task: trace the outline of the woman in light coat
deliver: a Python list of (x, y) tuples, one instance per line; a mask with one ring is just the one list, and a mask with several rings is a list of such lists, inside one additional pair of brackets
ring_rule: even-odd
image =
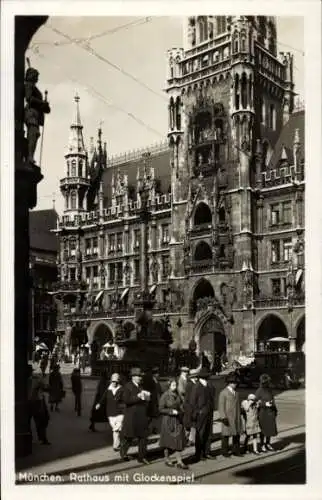
[(248, 443), (249, 439), (252, 439), (253, 451), (254, 454), (259, 454), (258, 447), (258, 436), (260, 432), (259, 422), (258, 417), (258, 406), (256, 400), (256, 396), (253, 394), (249, 394), (247, 400), (242, 401), (242, 414), (244, 418), (245, 422), (245, 432), (246, 436), (244, 444), (244, 448), (245, 454), (248, 450)]

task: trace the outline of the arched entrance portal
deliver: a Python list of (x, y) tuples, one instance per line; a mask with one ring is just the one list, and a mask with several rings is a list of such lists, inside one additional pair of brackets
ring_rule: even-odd
[(93, 341), (97, 342), (98, 348), (99, 349), (101, 349), (105, 343), (106, 344), (108, 342), (113, 343), (113, 335), (111, 331), (108, 326), (103, 323), (99, 325), (98, 326), (95, 331), (93, 337)]
[(305, 345), (305, 317), (303, 317), (300, 321), (297, 328), (296, 337), (296, 350), (299, 351), (304, 351)]
[(203, 298), (214, 297), (214, 291), (212, 286), (209, 281), (205, 279), (201, 279), (196, 287), (194, 291), (192, 303), (192, 314), (194, 315), (198, 309), (197, 304), (198, 306), (198, 301)]
[(226, 355), (226, 350), (227, 346), (226, 337), (224, 332), (224, 328), (220, 320), (216, 316), (212, 316), (207, 319), (200, 329), (200, 352), (210, 352), (214, 359), (218, 356)]
[[(273, 314), (270, 314), (263, 320), (258, 329), (257, 340), (257, 348), (259, 351), (270, 350), (274, 351), (283, 350), (289, 350), (289, 346), (288, 333), (287, 329), (283, 321), (277, 316)], [(275, 339), (271, 342), (269, 342), (270, 339)], [(285, 337), (285, 343), (283, 340)]]
[(71, 351), (73, 352), (77, 349), (82, 345), (86, 344), (88, 340), (86, 327), (81, 323), (77, 323), (71, 327), (70, 339), (70, 343)]

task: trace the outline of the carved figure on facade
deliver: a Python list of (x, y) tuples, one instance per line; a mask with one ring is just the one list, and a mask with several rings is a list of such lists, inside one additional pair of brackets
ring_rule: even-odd
[(243, 286), (244, 294), (244, 303), (248, 308), (252, 306), (253, 296), (253, 271), (249, 268), (244, 271), (244, 282)]
[(45, 92), (45, 98), (44, 100), (42, 94), (39, 90), (36, 85), (38, 81), (39, 73), (36, 69), (29, 67), (26, 72), (25, 79), (25, 100), (26, 102), (24, 119), (27, 130), (27, 161), (32, 164), (35, 164), (34, 156), (38, 140), (40, 136), (40, 126), (44, 127), (44, 115), (50, 113), (50, 107), (47, 101), (47, 92)]
[(159, 264), (156, 258), (154, 257), (151, 264), (150, 268), (152, 277), (152, 281), (155, 283), (159, 282), (158, 281), (158, 278)]
[(186, 270), (190, 267), (191, 249), (191, 244), (188, 238), (187, 237), (184, 241), (183, 249), (184, 259), (184, 269)]

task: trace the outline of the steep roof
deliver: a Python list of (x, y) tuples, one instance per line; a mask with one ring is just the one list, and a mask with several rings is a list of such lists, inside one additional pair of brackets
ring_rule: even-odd
[(58, 243), (56, 234), (51, 232), (51, 230), (56, 228), (58, 215), (55, 209), (50, 209), (48, 210), (41, 210), (31, 211), (29, 215), (30, 246), (31, 249), (35, 249), (45, 251), (58, 252)]
[[(127, 157), (124, 154), (124, 160), (114, 161), (112, 159), (111, 163), (103, 173), (103, 184), (104, 198), (108, 200), (108, 204), (110, 204), (111, 198), (111, 194), (112, 174), (116, 175), (117, 171), (128, 175), (128, 184), (136, 193), (137, 179), (137, 172), (139, 167), (142, 175), (143, 171), (143, 162), (140, 154)], [(159, 191), (164, 194), (168, 193), (171, 186), (170, 157), (170, 150), (164, 145), (158, 149), (151, 151), (150, 166), (154, 168), (156, 181), (159, 183)]]
[(301, 153), (300, 160), (304, 160), (305, 148), (305, 114), (302, 110), (293, 113), (290, 117), (288, 121), (284, 126), (274, 148), (274, 150), (271, 158), (269, 164), (272, 168), (276, 166), (280, 159), (284, 148), (287, 155), (288, 160), (290, 164), (293, 164), (294, 159), (293, 156), (293, 145), (296, 128), (299, 130), (300, 147)]

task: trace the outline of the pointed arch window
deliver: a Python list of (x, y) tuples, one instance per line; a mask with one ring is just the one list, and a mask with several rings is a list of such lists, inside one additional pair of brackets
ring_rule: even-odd
[(67, 177), (71, 176), (70, 175), (70, 162), (68, 159), (67, 164)]
[(177, 130), (181, 130), (181, 104), (180, 97), (177, 97), (176, 102), (176, 126)]
[(76, 172), (76, 161), (75, 159), (71, 161), (71, 175), (72, 177), (76, 177), (77, 173)]
[(173, 97), (170, 98), (169, 111), (169, 121), (170, 129), (173, 130), (174, 128), (174, 101)]
[(232, 44), (233, 48), (233, 53), (238, 53), (239, 51), (239, 45), (238, 34), (239, 33), (235, 32), (233, 38)]
[(241, 33), (241, 39), (240, 37), (241, 43), (241, 52), (246, 52), (246, 33), (244, 32)]
[(79, 160), (78, 169), (78, 177), (83, 177), (83, 160)]
[(198, 20), (199, 39), (199, 43), (202, 43), (207, 40), (208, 36), (208, 28), (206, 19), (203, 17)]
[(219, 222), (223, 223), (226, 222), (226, 214), (225, 209), (224, 207), (220, 207), (219, 212)]
[(217, 16), (217, 35), (219, 35), (226, 32), (226, 16)]
[(270, 104), (269, 111), (269, 127), (274, 130), (276, 130), (276, 110), (274, 104)]
[(76, 191), (72, 191), (71, 194), (71, 209), (74, 210), (76, 209), (76, 204), (77, 196)]
[(247, 77), (245, 73), (243, 73), (241, 81), (241, 98), (242, 108), (245, 109), (247, 108), (248, 101), (247, 96)]
[(239, 86), (239, 76), (237, 73), (235, 76), (235, 109), (238, 110), (239, 110), (240, 103)]

